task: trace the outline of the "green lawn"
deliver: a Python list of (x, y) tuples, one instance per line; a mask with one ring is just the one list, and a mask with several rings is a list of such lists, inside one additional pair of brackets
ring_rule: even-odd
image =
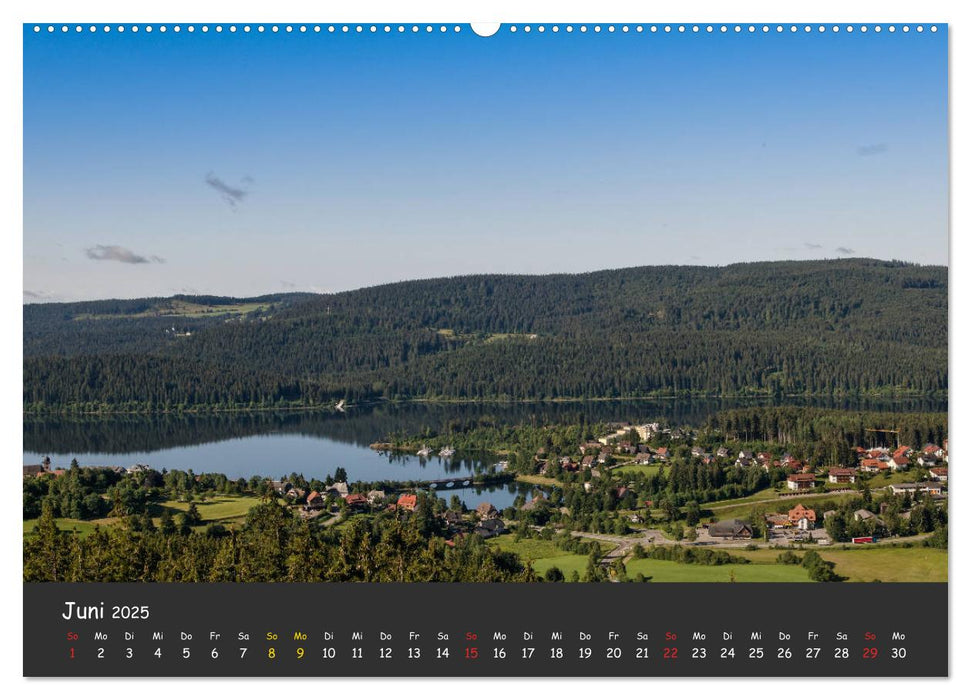
[(892, 484), (906, 483), (915, 481), (917, 474), (917, 469), (910, 469), (910, 470), (887, 473), (883, 473), (871, 476), (867, 482), (871, 491), (881, 490)]
[[(836, 564), (835, 572), (847, 578), (847, 582), (867, 582), (875, 580), (890, 582), (947, 582), (947, 551), (926, 547), (889, 547), (858, 545), (843, 549), (841, 545), (836, 547), (814, 547), (822, 558)], [(739, 554), (755, 562), (775, 562), (780, 550), (760, 549), (756, 551), (744, 551)]]
[[(220, 496), (204, 501), (195, 501), (204, 523), (192, 529), (202, 532), (209, 523), (218, 522), (226, 524), (242, 521), (250, 509), (260, 503), (260, 498), (247, 496)], [(75, 529), (83, 536), (90, 534), (96, 525), (109, 526), (117, 522), (119, 518), (104, 518), (93, 520), (81, 520), (69, 518), (56, 518), (57, 526), (64, 531), (71, 531)], [(188, 510), (189, 503), (172, 500), (161, 502), (153, 511), (157, 513), (159, 509), (166, 509), (174, 514)], [(23, 520), (23, 536), (32, 536), (38, 519)], [(152, 521), (158, 526), (160, 518), (155, 516)]]
[(947, 582), (948, 551), (927, 547), (869, 547), (859, 544), (856, 549), (821, 549), (820, 553), (823, 558), (836, 563), (836, 573), (848, 577), (848, 582), (860, 582), (878, 580), (888, 582)]
[[(115, 519), (103, 519), (96, 521), (88, 521), (69, 518), (56, 518), (56, 522), (59, 528), (63, 531), (71, 532), (76, 529), (81, 536), (86, 536), (94, 531), (96, 524), (104, 525), (109, 524)], [(23, 536), (34, 536), (34, 529), (38, 522), (38, 518), (23, 520)]]
[[(259, 497), (247, 496), (219, 496), (203, 501), (194, 501), (203, 520), (208, 523), (213, 522), (239, 521), (243, 519), (251, 508), (260, 504), (261, 500)], [(182, 501), (170, 500), (161, 503), (162, 507), (174, 511), (183, 512), (188, 510), (190, 504)]]
[(588, 559), (588, 555), (567, 554), (557, 556), (544, 558), (533, 561), (533, 569), (537, 574), (542, 576), (551, 568), (555, 566), (561, 570), (568, 582), (571, 579), (575, 570), (582, 579), (586, 571)]
[(539, 475), (517, 475), (515, 480), (525, 483), (548, 486), (557, 486), (562, 487), (562, 483), (556, 479)]
[(550, 541), (532, 538), (524, 538), (516, 542), (515, 535), (507, 534), (489, 540), (490, 545), (494, 546), (504, 551), (517, 554), (523, 562), (559, 556), (569, 553), (557, 547)]
[(636, 475), (638, 474), (646, 476), (655, 474), (661, 469), (661, 465), (657, 464), (642, 465), (634, 464), (627, 465), (619, 466), (609, 470), (613, 473), (627, 475)]
[(560, 569), (568, 581), (576, 570), (582, 578), (586, 570), (588, 555), (573, 554), (557, 547), (550, 541), (532, 538), (524, 538), (517, 542), (514, 535), (508, 534), (489, 540), (489, 544), (505, 551), (517, 554), (524, 563), (531, 561), (533, 570), (540, 576), (545, 575), (546, 571), (554, 566)]
[(798, 566), (769, 563), (765, 564), (734, 564), (716, 565), (688, 564), (646, 558), (630, 561), (625, 565), (630, 578), (640, 573), (647, 577), (651, 577), (651, 581), (663, 583), (694, 582), (730, 582), (733, 574), (736, 582), (809, 582), (809, 578), (806, 569)]
[[(812, 502), (820, 500), (829, 500), (840, 502), (859, 496), (857, 492), (850, 493), (830, 493), (818, 494), (812, 493), (802, 494), (798, 497), (780, 498), (760, 503), (750, 503), (714, 510), (712, 515), (719, 520), (725, 520), (735, 518), (747, 519), (753, 508), (763, 509), (766, 513), (777, 512), (787, 512), (800, 503), (812, 508)], [(710, 507), (706, 504), (702, 504), (702, 510)]]
[(754, 501), (776, 498), (779, 493), (773, 488), (768, 488), (742, 498), (723, 500), (702, 504), (703, 508), (711, 509), (715, 508), (728, 507), (750, 503)]

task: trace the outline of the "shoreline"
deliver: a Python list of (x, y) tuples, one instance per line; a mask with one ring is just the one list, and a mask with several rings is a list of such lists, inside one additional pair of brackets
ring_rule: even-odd
[(385, 399), (344, 404), (339, 410), (336, 404), (231, 408), (198, 407), (179, 410), (165, 410), (151, 409), (82, 411), (65, 408), (57, 408), (42, 411), (22, 410), (22, 416), (40, 417), (55, 416), (131, 416), (261, 414), (279, 412), (345, 413), (348, 409), (382, 406), (400, 406), (429, 404), (470, 406), (592, 403), (648, 401), (666, 402), (679, 401), (726, 401), (779, 402), (778, 405), (790, 405), (789, 401), (823, 399), (834, 401), (883, 401), (891, 403), (916, 400), (949, 401), (949, 395), (940, 396), (935, 394), (790, 394), (780, 397), (764, 394), (662, 394), (621, 397), (562, 397), (546, 399), (477, 399), (437, 398)]

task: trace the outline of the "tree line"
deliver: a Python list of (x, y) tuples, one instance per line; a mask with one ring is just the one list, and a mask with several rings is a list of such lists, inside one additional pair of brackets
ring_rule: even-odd
[(947, 392), (947, 269), (871, 260), (731, 264), (721, 268), (665, 266), (569, 275), (482, 275), (398, 283), (343, 293), (277, 299), (272, 314), (184, 321), (194, 329), (191, 338), (164, 333), (166, 320), (133, 312), (145, 306), (137, 301), (25, 306), (23, 406), (28, 410), (181, 410), (201, 406), (236, 409), (318, 405), (339, 400), (434, 398), (498, 400), (666, 396), (944, 396)]

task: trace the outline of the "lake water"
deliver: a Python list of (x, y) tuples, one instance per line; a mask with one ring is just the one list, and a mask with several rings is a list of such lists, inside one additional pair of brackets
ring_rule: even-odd
[[(23, 464), (36, 464), (48, 455), (55, 467), (67, 467), (75, 457), (84, 466), (128, 466), (139, 462), (160, 469), (223, 473), (233, 478), (259, 476), (278, 478), (294, 472), (323, 479), (342, 466), (351, 481), (424, 481), (469, 475), (498, 461), (494, 456), (481, 454), (422, 459), (413, 455), (386, 455), (370, 449), (369, 445), (393, 435), (416, 435), (427, 427), (435, 430), (466, 424), (516, 424), (524, 422), (540, 425), (562, 422), (659, 421), (672, 425), (699, 425), (715, 410), (754, 404), (737, 400), (651, 401), (622, 401), (496, 404), (384, 404), (350, 408), (346, 412), (316, 411), (207, 415), (124, 416), (92, 418), (24, 417)], [(501, 509), (511, 504), (519, 493), (529, 494), (529, 489), (514, 483), (478, 489), (442, 490), (442, 498), (457, 494), (471, 507), (486, 499)], [(910, 411), (947, 411), (946, 401), (910, 400), (897, 402), (814, 402), (814, 405), (856, 409)]]

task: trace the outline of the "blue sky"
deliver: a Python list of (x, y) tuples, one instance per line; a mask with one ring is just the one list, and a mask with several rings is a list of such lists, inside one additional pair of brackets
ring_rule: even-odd
[(27, 26), (24, 38), (24, 301), (214, 293), (240, 296), (292, 290), (336, 291), (403, 279), (484, 272), (572, 272), (650, 264), (724, 264), (738, 261), (864, 256), (938, 264), (947, 263), (947, 31), (934, 33), (626, 34), (508, 33), (482, 39), (469, 31), (427, 34), (145, 33), (35, 33)]

